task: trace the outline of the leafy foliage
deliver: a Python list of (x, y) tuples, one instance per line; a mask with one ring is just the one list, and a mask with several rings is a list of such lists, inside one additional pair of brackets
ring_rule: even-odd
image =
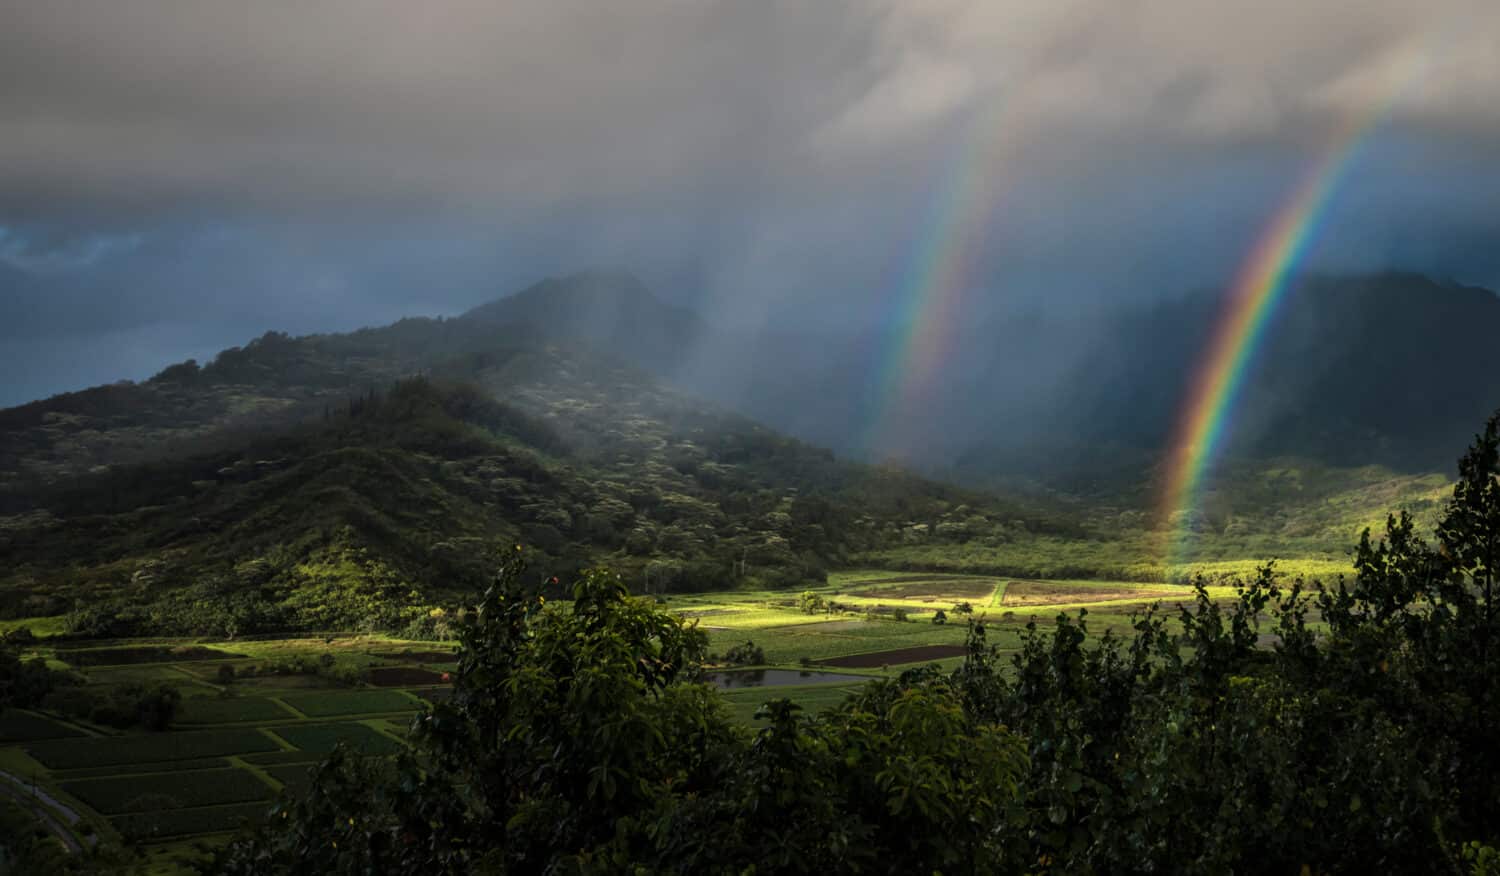
[(1170, 618), (1154, 608), (1133, 617), (1130, 637), (1089, 637), (1087, 614), (1059, 615), (1050, 630), (1031, 623), (1007, 669), (983, 619), (970, 619), (966, 660), (947, 676), (933, 666), (874, 683), (824, 714), (808, 717), (784, 699), (762, 707), (765, 726), (751, 737), (733, 729), (711, 689), (692, 683), (704, 644), (697, 630), (645, 600), (630, 598), (618, 577), (595, 571), (578, 580), (571, 612), (550, 607), (512, 564), (469, 617), (454, 698), (424, 714), (415, 727), (415, 751), (391, 763), (359, 762), (338, 753), (316, 774), (307, 797), (282, 803), (271, 824), (229, 847), (220, 862), (227, 872), (744, 872), (1118, 872), (1123, 864), (1142, 872), (1491, 872), (1500, 824), (1491, 713), (1499, 685), (1491, 660), (1497, 630), (1491, 601), (1500, 535), (1499, 414), (1460, 463), (1460, 478), (1429, 546), (1415, 535), (1410, 518), (1392, 518), (1380, 542), (1361, 541), (1353, 580), (1326, 586), (1284, 585), (1270, 564), (1229, 603), (1215, 602), (1200, 582), (1195, 603)]

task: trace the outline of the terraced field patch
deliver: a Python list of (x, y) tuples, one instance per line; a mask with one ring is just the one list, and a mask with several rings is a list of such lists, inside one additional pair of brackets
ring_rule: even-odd
[(178, 722), (186, 725), (230, 723), (244, 723), (266, 721), (288, 720), (298, 717), (271, 699), (260, 697), (237, 697), (233, 698), (193, 697), (183, 701)]
[(444, 683), (446, 674), (427, 669), (415, 667), (376, 667), (368, 670), (366, 676), (369, 683), (381, 687), (399, 687), (415, 685), (435, 685)]
[(249, 764), (260, 766), (279, 766), (289, 764), (306, 764), (316, 762), (322, 758), (321, 754), (299, 750), (281, 750), (272, 752), (244, 755), (240, 759)]
[(190, 645), (157, 645), (153, 646), (139, 646), (59, 650), (58, 658), (78, 667), (125, 665), (148, 663), (171, 663), (202, 660), (218, 660), (240, 658), (244, 655), (202, 646)]
[(0, 744), (85, 736), (82, 731), (42, 716), (14, 709), (9, 709), (0, 713)]
[(455, 663), (459, 657), (455, 651), (441, 650), (405, 650), (403, 651), (388, 651), (372, 652), (371, 656), (382, 659), (419, 663)]
[(232, 766), (231, 762), (225, 758), (193, 758), (182, 760), (175, 760), (123, 766), (118, 765), (112, 766), (53, 771), (53, 777), (65, 781), (112, 777), (124, 774), (134, 775), (228, 768)]
[(878, 585), (850, 592), (850, 596), (865, 598), (911, 600), (932, 603), (988, 600), (996, 587), (996, 580), (967, 578), (955, 579), (940, 579), (922, 578), (917, 580), (894, 579), (878, 582)]
[(303, 789), (311, 784), (311, 775), (316, 763), (289, 764), (267, 767), (264, 771), (280, 783), (288, 790), (294, 793)]
[(132, 775), (69, 781), (60, 785), (64, 791), (99, 812), (108, 815), (137, 811), (173, 809), (268, 800), (274, 795), (272, 789), (251, 772), (236, 768), (144, 775)]
[(288, 743), (308, 753), (325, 754), (330, 753), (338, 742), (343, 741), (351, 748), (367, 754), (389, 754), (398, 751), (401, 744), (364, 724), (353, 722), (315, 725), (311, 724), (289, 725), (275, 728), (274, 732)]
[(303, 714), (317, 718), (405, 711), (414, 711), (418, 706), (413, 699), (399, 691), (375, 690), (356, 690), (315, 694), (289, 694), (281, 697), (282, 701)]
[(937, 644), (896, 649), (831, 658), (817, 661), (818, 665), (846, 668), (878, 668), (882, 666), (895, 666), (912, 663), (927, 662), (965, 655), (967, 650), (964, 645)]
[(1190, 598), (1183, 588), (1173, 588), (1119, 585), (1104, 585), (1085, 582), (1010, 581), (1006, 584), (1002, 605), (1008, 608), (1128, 600), (1150, 601), (1155, 599)]
[(221, 730), (176, 732), (118, 737), (51, 740), (26, 745), (26, 752), (49, 769), (70, 769), (119, 765), (137, 765), (196, 758), (214, 757), (277, 750), (279, 746), (262, 732), (251, 728), (234, 728)]
[(114, 816), (109, 819), (112, 826), (128, 839), (139, 841), (159, 840), (236, 830), (246, 822), (254, 821), (264, 816), (267, 807), (263, 801), (219, 806), (131, 813)]

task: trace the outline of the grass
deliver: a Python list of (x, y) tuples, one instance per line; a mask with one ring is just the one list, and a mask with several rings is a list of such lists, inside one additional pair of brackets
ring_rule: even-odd
[(245, 763), (258, 766), (273, 766), (289, 764), (305, 764), (315, 762), (321, 759), (322, 755), (316, 752), (309, 752), (298, 749), (243, 755), (238, 758)]
[(269, 800), (273, 795), (272, 789), (251, 772), (240, 768), (111, 777), (63, 782), (61, 786), (64, 791), (97, 811), (107, 815), (114, 815), (132, 811), (149, 811)]
[(321, 718), (368, 714), (375, 714), (416, 710), (418, 704), (413, 698), (397, 690), (357, 690), (353, 691), (315, 694), (289, 694), (279, 698), (285, 703), (308, 717)]
[[(329, 654), (340, 671), (391, 665), (402, 653), (434, 650), (432, 644), (353, 636), (236, 642), (223, 648), (245, 656), (228, 661), (206, 659), (200, 645), (180, 640), (102, 642), (90, 651), (132, 661), (144, 655), (183, 654), (185, 661), (86, 667), (90, 689), (150, 680), (213, 693), (184, 699), (177, 731), (88, 738), (40, 713), (0, 712), (0, 767), (81, 798), (85, 814), (128, 838), (154, 844), (147, 856), (193, 844), (261, 815), (276, 783), (295, 790), (306, 784), (308, 769), (342, 740), (369, 754), (390, 754), (400, 749), (409, 713), (421, 705), (411, 686), (350, 688), (324, 675), (242, 675), (226, 688), (217, 682), (220, 664), (272, 666), (302, 660), (325, 666)], [(987, 574), (970, 575), (894, 570), (837, 572), (813, 592), (850, 610), (804, 614), (798, 605), (801, 591), (762, 590), (669, 595), (666, 607), (698, 622), (715, 654), (751, 639), (764, 650), (767, 667), (797, 669), (805, 662), (965, 641), (965, 617), (951, 612), (954, 602), (967, 601), (987, 624), (988, 640), (1004, 653), (1016, 649), (1028, 620), (1046, 627), (1059, 612), (1088, 608), (1091, 636), (1112, 628), (1128, 635), (1128, 613), (1159, 597), (1168, 604), (1190, 597), (1189, 589), (1153, 581), (1039, 580)], [(833, 707), (860, 688), (859, 683), (835, 682), (730, 690), (722, 695), (730, 715), (750, 727), (761, 704), (784, 696), (811, 712)], [(880, 666), (836, 672), (873, 678), (892, 677), (907, 666)], [(950, 613), (946, 625), (930, 622), (940, 607)], [(132, 804), (157, 807), (153, 812), (123, 812)], [(889, 616), (898, 607), (910, 618), (902, 623)], [(962, 657), (934, 661), (951, 670)], [(1216, 598), (1233, 595), (1230, 587), (1213, 588)], [(878, 607), (885, 615), (868, 620), (866, 610)], [(51, 655), (50, 644), (36, 650)]]
[(26, 746), (26, 752), (49, 769), (67, 769), (116, 765), (135, 765), (193, 758), (211, 757), (276, 750), (279, 746), (268, 736), (253, 728), (179, 732), (109, 738), (92, 738), (42, 741)]
[(21, 629), (29, 629), (32, 634), (39, 638), (46, 638), (61, 635), (67, 630), (66, 623), (67, 615), (55, 615), (6, 620), (0, 620), (0, 636)]
[(297, 716), (272, 699), (256, 697), (232, 698), (196, 697), (183, 700), (179, 722), (186, 725), (201, 724), (242, 723), (287, 720)]
[(305, 752), (323, 754), (331, 752), (337, 743), (342, 741), (352, 748), (367, 754), (384, 754), (393, 753), (399, 749), (400, 743), (362, 723), (348, 722), (325, 724), (303, 724), (275, 727), (274, 732), (288, 743)]
[(85, 736), (77, 729), (29, 712), (13, 709), (9, 709), (0, 713), (0, 744)]
[(111, 825), (125, 837), (137, 841), (148, 841), (236, 830), (246, 822), (262, 818), (267, 807), (264, 802), (219, 806), (122, 814), (109, 818)]
[(265, 772), (292, 792), (296, 792), (308, 786), (310, 782), (311, 772), (316, 764), (310, 763), (302, 763), (300, 764), (285, 764), (265, 768)]
[(761, 705), (773, 699), (788, 698), (809, 713), (815, 713), (836, 706), (858, 689), (858, 685), (824, 685), (746, 689), (728, 692), (722, 695), (734, 718), (749, 725), (754, 722), (754, 715)]
[(135, 765), (117, 765), (66, 770), (52, 770), (53, 777), (64, 781), (117, 776), (122, 774), (137, 775), (226, 768), (232, 765), (227, 758), (198, 758), (158, 762)]

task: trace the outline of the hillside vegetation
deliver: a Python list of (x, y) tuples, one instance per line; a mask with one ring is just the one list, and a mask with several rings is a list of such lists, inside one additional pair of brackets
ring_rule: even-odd
[[(498, 551), (523, 542), (536, 551), (539, 576), (563, 578), (607, 558), (654, 591), (779, 586), (821, 580), (824, 570), (876, 546), (904, 539), (959, 542), (974, 536), (1072, 531), (1066, 520), (894, 471), (839, 462), (830, 454), (673, 392), (615, 361), (499, 339), (492, 350), (439, 357), (445, 324), (408, 322), (351, 336), (299, 339), (271, 336), (201, 367), (176, 365), (145, 385), (103, 388), (8, 412), (7, 442), (19, 473), (0, 495), (9, 514), (0, 519), (0, 544), (10, 561), (0, 573), (7, 611), (16, 616), (67, 615), (68, 629), (84, 634), (197, 633), (228, 635), (279, 629), (399, 629), (429, 636), (432, 610), (480, 587)], [(351, 392), (348, 363), (355, 361), (372, 388)], [(402, 365), (427, 375), (378, 382)], [(385, 358), (348, 354), (351, 349), (387, 351)], [(103, 465), (118, 455), (136, 461)]]
[(712, 688), (696, 683), (706, 644), (701, 631), (651, 600), (631, 598), (619, 577), (596, 571), (580, 578), (567, 611), (539, 596), (513, 563), (503, 571), (464, 627), (453, 695), (413, 722), (413, 755), (386, 762), (334, 756), (317, 772), (308, 794), (278, 804), (268, 822), (229, 847), (216, 863), (229, 873), (347, 869), (386, 873), (603, 872), (735, 873), (916, 872), (1024, 873), (1205, 872), (1493, 872), (1500, 807), (1500, 755), (1492, 736), (1500, 688), (1491, 664), (1500, 642), (1500, 614), (1494, 611), (1500, 560), (1500, 422), (1498, 415), (1466, 456), (1429, 545), (1406, 515), (1390, 518), (1381, 540), (1360, 539), (1350, 580), (1330, 586), (1279, 585), (1268, 569), (1223, 605), (1199, 587), (1195, 605), (1133, 615), (1130, 636), (1089, 639), (1086, 613), (1058, 615), (1050, 631), (1031, 623), (1005, 667), (981, 618), (970, 623), (963, 661), (950, 672), (929, 665), (865, 685), (826, 711), (810, 716), (786, 698), (766, 701), (753, 734), (735, 726)]

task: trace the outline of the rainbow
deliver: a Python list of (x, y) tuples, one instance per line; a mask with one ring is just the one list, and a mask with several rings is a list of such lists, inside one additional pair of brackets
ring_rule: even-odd
[(867, 456), (902, 456), (918, 449), (911, 446), (912, 431), (905, 426), (934, 387), (964, 310), (964, 295), (970, 283), (969, 270), (999, 195), (998, 174), (994, 173), (998, 110), (982, 111), (968, 121), (955, 156), (947, 164), (944, 177), (931, 198), (913, 258), (909, 259), (897, 288), (895, 313), (891, 321), (892, 340), (882, 346), (884, 360), (875, 377), (875, 409), (862, 443)]
[(1295, 273), (1322, 226), (1331, 199), (1394, 102), (1400, 89), (1391, 89), (1362, 113), (1352, 113), (1329, 139), (1260, 236), (1233, 283), (1182, 406), (1167, 459), (1161, 514), (1167, 528), (1166, 563), (1182, 561), (1190, 529), (1188, 517), (1198, 501), (1203, 481), (1230, 430), (1237, 401), (1279, 305), (1285, 299)]

